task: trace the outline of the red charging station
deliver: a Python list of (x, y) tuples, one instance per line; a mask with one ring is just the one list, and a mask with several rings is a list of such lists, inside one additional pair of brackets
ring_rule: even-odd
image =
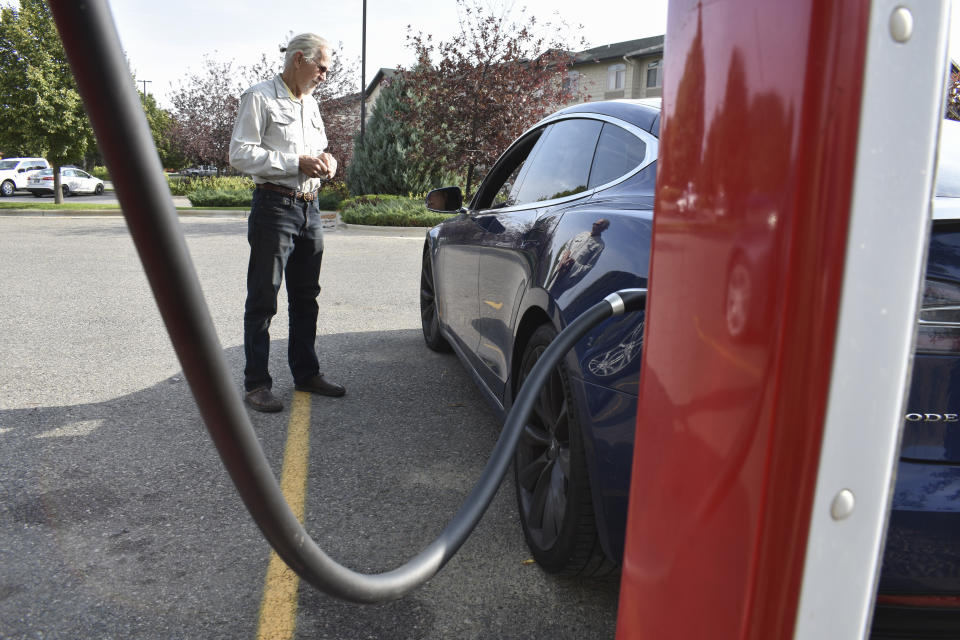
[(869, 626), (897, 449), (929, 223), (935, 147), (945, 84), (947, 0), (897, 2), (882, 0), (670, 0), (665, 48), (664, 92), (651, 273), (626, 549), (619, 606), (618, 638), (863, 638)]

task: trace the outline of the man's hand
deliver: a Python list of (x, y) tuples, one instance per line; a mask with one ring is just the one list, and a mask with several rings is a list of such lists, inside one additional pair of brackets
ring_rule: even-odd
[(300, 171), (310, 178), (332, 178), (336, 172), (337, 166), (337, 162), (331, 154), (327, 153), (323, 153), (319, 156), (309, 156), (303, 155), (299, 157), (299, 165)]
[(333, 155), (325, 152), (320, 155), (321, 160), (325, 163), (328, 170), (328, 178), (332, 179), (336, 173), (338, 165), (337, 161)]

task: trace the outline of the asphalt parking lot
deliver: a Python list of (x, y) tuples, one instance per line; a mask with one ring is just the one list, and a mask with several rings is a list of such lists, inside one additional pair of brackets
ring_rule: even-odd
[[(512, 481), (506, 481), (472, 539), (435, 579), (403, 600), (370, 607), (338, 602), (301, 583), (281, 606), (263, 605), (270, 550), (243, 507), (205, 431), (164, 330), (121, 217), (52, 217), (0, 216), (0, 390), (0, 638), (392, 638), (613, 638), (616, 625), (617, 582), (572, 582), (545, 575), (531, 560), (516, 517)], [(323, 371), (349, 389), (345, 399), (308, 398), (308, 441), (296, 448), (305, 457), (305, 528), (331, 556), (355, 570), (373, 572), (394, 568), (431, 541), (473, 485), (500, 430), (457, 358), (427, 350), (419, 332), (418, 293), (422, 232), (351, 230), (328, 233), (322, 278), (319, 349)], [(222, 347), (239, 391), (242, 365), (242, 312), (247, 251), (243, 218), (184, 218), (183, 227)], [(278, 477), (284, 464), (294, 391), (286, 365), (286, 303), (282, 291), (271, 353), (274, 389), (289, 408), (282, 413), (251, 415), (261, 444)]]

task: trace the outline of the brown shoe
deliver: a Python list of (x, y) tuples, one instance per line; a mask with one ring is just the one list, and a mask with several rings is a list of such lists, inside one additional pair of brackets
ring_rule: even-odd
[(262, 387), (245, 393), (245, 402), (252, 408), (257, 411), (271, 413), (279, 412), (283, 410), (283, 403), (275, 397), (270, 389), (266, 387)]
[(340, 397), (346, 394), (346, 389), (342, 386), (325, 380), (322, 374), (318, 374), (303, 382), (295, 384), (295, 389), (299, 391), (303, 391), (333, 397)]

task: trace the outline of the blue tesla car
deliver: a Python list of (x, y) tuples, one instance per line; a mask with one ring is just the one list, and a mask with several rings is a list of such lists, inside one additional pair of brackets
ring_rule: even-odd
[[(457, 214), (428, 232), (423, 253), (420, 299), (424, 339), (431, 349), (455, 351), (493, 408), (503, 416), (528, 372), (554, 336), (578, 315), (612, 291), (627, 287), (647, 287), (660, 113), (659, 101), (614, 101), (581, 104), (558, 111), (524, 133), (497, 160), (466, 207), (458, 187), (441, 188), (427, 195), (428, 208)], [(585, 576), (614, 572), (622, 557), (633, 447), (644, 313), (608, 320), (582, 339), (552, 375), (523, 434), (514, 461), (515, 484), (523, 533), (537, 562), (548, 572)], [(945, 122), (925, 290), (902, 451), (880, 587), (881, 615), (895, 627), (905, 610), (929, 613), (931, 604), (941, 610), (960, 606), (960, 351), (960, 123)], [(752, 256), (732, 254), (723, 313), (732, 338), (750, 340), (751, 325), (763, 319), (764, 288), (739, 286), (737, 266)]]

